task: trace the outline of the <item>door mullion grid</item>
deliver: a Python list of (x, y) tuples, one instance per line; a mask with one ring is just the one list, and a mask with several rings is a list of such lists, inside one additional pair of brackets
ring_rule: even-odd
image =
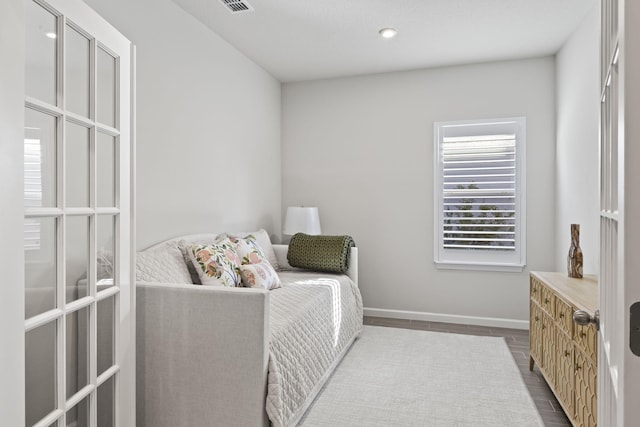
[(609, 88), (606, 86), (603, 87), (604, 101), (602, 105), (603, 111), (603, 118), (604, 128), (602, 132), (601, 154), (602, 170), (601, 188), (602, 192), (601, 205), (601, 211), (605, 213), (610, 212), (608, 203), (609, 199), (608, 193), (610, 184), (608, 155), (610, 143), (610, 129), (611, 125), (610, 108)]
[(611, 210), (616, 213), (619, 211), (619, 183), (622, 178), (618, 176), (620, 162), (619, 155), (620, 151), (619, 142), (619, 134), (618, 121), (620, 108), (619, 105), (620, 96), (619, 91), (619, 78), (617, 60), (619, 50), (617, 44), (613, 46), (613, 50), (610, 68), (609, 92), (611, 100), (610, 110), (613, 124), (611, 127), (612, 132), (611, 137), (611, 146), (612, 190), (612, 205)]
[(66, 111), (67, 121), (90, 129), (94, 124), (95, 123), (91, 120), (85, 117), (83, 117), (75, 113), (68, 111)]
[[(93, 96), (91, 105), (96, 116), (93, 117), (96, 126), (95, 135), (97, 144), (97, 135), (99, 131), (114, 138), (114, 194), (115, 208), (98, 208), (96, 199), (95, 209), (98, 215), (102, 214), (110, 219), (109, 226), (113, 234), (113, 287), (106, 291), (114, 296), (113, 326), (114, 330), (114, 338), (112, 346), (114, 365), (101, 374), (100, 378), (96, 378), (98, 386), (113, 377), (113, 405), (114, 421), (118, 426), (120, 417), (120, 397), (119, 375), (121, 362), (119, 355), (120, 319), (120, 292), (119, 288), (120, 268), (120, 234), (120, 190), (119, 186), (120, 163), (120, 108), (119, 104), (120, 72), (120, 57), (105, 46), (98, 42), (93, 45), (94, 51), (93, 60), (97, 61), (98, 49), (102, 49), (115, 58), (115, 122), (113, 127), (98, 123), (97, 114), (97, 97)], [(96, 311), (96, 328), (93, 336), (96, 346), (97, 350), (97, 309)], [(97, 77), (92, 87), (93, 93), (97, 95)], [(97, 189), (97, 184), (91, 188)], [(96, 371), (98, 366), (94, 366)], [(95, 397), (97, 401), (97, 392)]]
[(121, 58), (117, 55), (114, 54), (115, 62), (114, 66), (115, 78), (114, 86), (115, 94), (114, 105), (115, 109), (114, 114), (114, 124), (115, 128), (119, 130), (121, 129), (120, 122), (120, 112), (121, 108), (120, 103), (120, 89), (121, 83), (120, 74)]
[(107, 381), (112, 377), (116, 378), (115, 377), (115, 375), (119, 373), (120, 369), (119, 365), (116, 364), (107, 369), (97, 378), (98, 386), (102, 385), (102, 384)]
[[(121, 206), (120, 197), (121, 149), (120, 138), (119, 133), (114, 139), (114, 204), (119, 210)], [(122, 362), (120, 355), (120, 338), (121, 334), (120, 325), (120, 299), (121, 295), (119, 291), (115, 296), (114, 307), (114, 327), (113, 359), (116, 366), (121, 366)], [(119, 260), (115, 263), (114, 276), (114, 283), (115, 287), (120, 288), (121, 268), (120, 256), (121, 240), (121, 218), (119, 214), (115, 216), (114, 233), (114, 259)], [(114, 125), (118, 132), (121, 128), (120, 118), (121, 114), (120, 96), (121, 74), (121, 59), (118, 55), (114, 55), (115, 61), (114, 78), (115, 76), (115, 98)], [(114, 418), (118, 426), (120, 417), (120, 397), (121, 391), (120, 382), (121, 380), (119, 370), (113, 375), (114, 381), (114, 392), (113, 396), (114, 406)]]
[(34, 316), (30, 318), (25, 321), (25, 333), (44, 325), (53, 321), (57, 321), (63, 314), (62, 310), (58, 308), (54, 308), (38, 315)]
[[(603, 3), (602, 18), (603, 33), (601, 43), (601, 87), (602, 91), (601, 106), (600, 153), (601, 164), (600, 189), (600, 253), (607, 255), (600, 260), (601, 299), (607, 304), (601, 307), (602, 319), (601, 339), (603, 344), (599, 350), (599, 363), (611, 367), (604, 378), (598, 378), (598, 394), (606, 398), (612, 395), (617, 395), (621, 380), (617, 375), (619, 363), (615, 349), (621, 348), (620, 336), (615, 332), (620, 328), (617, 308), (621, 300), (621, 290), (617, 283), (622, 260), (618, 256), (621, 240), (618, 235), (618, 226), (622, 218), (619, 211), (619, 184), (620, 160), (618, 119), (619, 111), (619, 100), (618, 63), (619, 49), (617, 25), (611, 18), (617, 12), (616, 1), (607, 0)], [(610, 408), (616, 402), (608, 402), (605, 407)], [(616, 415), (614, 411), (606, 415), (606, 417)]]
[[(119, 292), (114, 296), (114, 310), (113, 314), (114, 324), (114, 336), (112, 352), (114, 364), (117, 367), (121, 366), (122, 362), (120, 356), (120, 340), (118, 339), (121, 335), (120, 324), (120, 299), (121, 293)], [(119, 368), (113, 375), (114, 381), (113, 399), (114, 405), (114, 420), (116, 420), (116, 425), (119, 425), (120, 415), (120, 398), (121, 388), (119, 384), (120, 380)], [(114, 252), (118, 255), (120, 246), (120, 215), (116, 216), (115, 233), (115, 237), (114, 241), (117, 242), (117, 246), (114, 246)], [(114, 285), (119, 290), (120, 266), (120, 262), (115, 263), (114, 276)]]
[(65, 225), (63, 205), (64, 195), (64, 144), (65, 128), (64, 101), (62, 95), (64, 84), (64, 31), (65, 21), (63, 16), (49, 5), (41, 1), (36, 0), (37, 4), (56, 16), (56, 30), (58, 36), (56, 42), (56, 106), (30, 97), (25, 97), (25, 107), (53, 116), (56, 124), (55, 135), (55, 154), (56, 162), (55, 182), (56, 192), (54, 208), (32, 208), (25, 211), (25, 217), (54, 218), (54, 233), (56, 240), (55, 248), (56, 252), (55, 260), (56, 272), (55, 308), (25, 321), (25, 333), (50, 322), (55, 322), (55, 342), (56, 370), (55, 407), (53, 411), (35, 424), (36, 427), (46, 427), (56, 422), (60, 425), (66, 425), (65, 412), (66, 369), (65, 365), (66, 335), (64, 304), (65, 278), (64, 245), (64, 229)]
[(114, 137), (114, 194), (115, 208), (104, 208), (100, 209), (96, 206), (97, 210), (108, 215), (108, 218), (115, 220), (115, 222), (110, 221), (109, 227), (113, 230), (114, 238), (113, 256), (114, 262), (113, 276), (114, 282), (114, 309), (113, 313), (114, 319), (114, 337), (112, 350), (114, 365), (102, 374), (99, 379), (101, 384), (113, 377), (114, 392), (113, 401), (114, 420), (118, 425), (120, 417), (120, 381), (119, 368), (121, 364), (119, 339), (121, 331), (119, 318), (120, 306), (119, 278), (121, 277), (120, 268), (121, 264), (120, 259), (121, 236), (120, 227), (120, 163), (120, 99), (119, 95), (120, 81), (120, 57), (105, 46), (98, 44), (100, 48), (115, 58), (115, 117), (114, 128), (98, 123), (97, 116), (95, 117), (96, 125), (107, 135)]
[(57, 189), (58, 205), (63, 211), (57, 227), (57, 255), (56, 260), (58, 264), (57, 297), (57, 306), (62, 310), (62, 314), (57, 323), (57, 406), (62, 412), (58, 421), (59, 425), (66, 426), (66, 398), (67, 380), (66, 364), (67, 356), (66, 352), (67, 330), (66, 324), (67, 320), (65, 290), (66, 292), (66, 216), (64, 212), (66, 205), (66, 196), (65, 192), (66, 180), (65, 154), (66, 150), (66, 113), (65, 87), (66, 55), (65, 47), (66, 33), (66, 19), (63, 15), (58, 17), (58, 25), (57, 92), (57, 102), (62, 111), (58, 128), (59, 141), (57, 176)]
[[(130, 119), (129, 170), (130, 179), (129, 186), (130, 193), (129, 195), (130, 211), (129, 226), (130, 238), (129, 252), (131, 260), (128, 279), (130, 284), (129, 294), (130, 298), (129, 302), (132, 307), (136, 307), (136, 248), (136, 199), (136, 164), (137, 160), (136, 147), (136, 117), (137, 103), (136, 96), (137, 90), (135, 77), (137, 72), (136, 53), (136, 47), (132, 44), (130, 55), (131, 64), (130, 69), (131, 96), (130, 101)], [(135, 344), (137, 333), (135, 320), (131, 324), (129, 332), (133, 340), (133, 354), (135, 360)], [(137, 413), (135, 395), (134, 393), (132, 413)], [(117, 187), (119, 190), (121, 183), (120, 175), (118, 173), (117, 182)], [(132, 376), (135, 380), (135, 361)], [(122, 359), (117, 359), (119, 364), (123, 363)], [(117, 199), (118, 206), (121, 206), (121, 201)], [(120, 396), (117, 396), (117, 402), (120, 403)], [(117, 103), (119, 109), (121, 106), (121, 102)], [(119, 387), (117, 392), (122, 393)], [(120, 320), (116, 323), (120, 326)], [(119, 165), (118, 171), (121, 170)], [(120, 344), (115, 347), (119, 348)]]
[(57, 106), (48, 103), (31, 97), (25, 97), (25, 106), (31, 109), (53, 116), (57, 117), (63, 114), (63, 110)]
[[(89, 73), (90, 95), (89, 115), (88, 119), (66, 111), (66, 100), (65, 75), (67, 59), (65, 49), (67, 27), (79, 30), (78, 26), (43, 0), (33, 0), (56, 17), (57, 34), (56, 87), (55, 106), (26, 96), (25, 103), (27, 107), (53, 116), (56, 120), (56, 138), (55, 207), (25, 209), (25, 218), (54, 218), (56, 242), (56, 283), (55, 308), (25, 321), (25, 332), (51, 322), (56, 322), (55, 327), (56, 384), (55, 409), (36, 423), (36, 427), (48, 427), (53, 424), (61, 427), (67, 425), (67, 412), (85, 399), (89, 400), (89, 426), (97, 426), (97, 385), (113, 377), (115, 389), (114, 402), (115, 423), (119, 424), (120, 367), (122, 362), (120, 355), (120, 278), (121, 274), (120, 259), (121, 232), (120, 213), (120, 96), (120, 58), (108, 48), (103, 48), (116, 59), (115, 104), (115, 118), (114, 127), (97, 124), (97, 56), (99, 44), (96, 39), (85, 32), (79, 31), (90, 39)], [(100, 298), (114, 297), (114, 364), (97, 379), (97, 263), (98, 239), (98, 215), (105, 215), (112, 219), (109, 227), (113, 227), (114, 287), (101, 292)], [(66, 201), (67, 174), (66, 155), (66, 130), (68, 121), (89, 128), (89, 206), (82, 208), (67, 208)], [(89, 223), (88, 293), (87, 297), (66, 304), (67, 252), (67, 219), (72, 216), (87, 216)], [(67, 315), (88, 306), (89, 325), (88, 372), (88, 384), (67, 400)], [(115, 206), (97, 209), (97, 145), (98, 128), (115, 139)]]
[[(120, 189), (121, 155), (121, 150), (120, 135), (118, 134), (114, 139), (114, 145), (115, 143), (114, 152), (114, 202), (115, 207), (119, 210), (121, 206), (120, 199)], [(117, 231), (117, 235), (120, 236), (120, 230), (118, 226)]]
[(62, 418), (60, 418), (64, 412), (62, 409), (56, 409), (45, 417), (31, 427), (48, 427), (52, 425), (58, 426), (62, 424), (55, 423)]
[[(90, 240), (89, 244), (90, 250), (90, 267), (89, 294), (94, 300), (89, 309), (89, 383), (95, 386), (89, 397), (89, 426), (97, 426), (97, 304), (96, 300), (97, 288), (97, 237), (98, 217), (94, 213), (91, 217)], [(95, 125), (97, 121), (96, 97), (97, 91), (97, 41), (93, 36), (90, 40), (89, 71), (90, 88), (89, 93), (89, 116), (93, 124), (90, 131), (90, 175), (89, 179), (90, 199), (90, 205), (95, 211), (97, 207), (97, 129)]]
[(78, 391), (72, 396), (68, 399), (65, 410), (67, 411), (72, 408), (76, 405), (96, 389), (92, 384), (88, 384)]
[(110, 136), (119, 136), (121, 132), (117, 129), (107, 125), (101, 123), (95, 122), (96, 126), (99, 131)]
[[(97, 326), (97, 313), (96, 290), (97, 264), (96, 266), (97, 254), (97, 217), (95, 214), (90, 217), (89, 249), (89, 294), (92, 299), (92, 302), (89, 307), (89, 352), (88, 356), (89, 374), (89, 383), (95, 387), (89, 397), (89, 426), (97, 426)], [(94, 194), (96, 192), (90, 191)]]
[(119, 208), (107, 207), (105, 207), (100, 208), (96, 208), (95, 211), (97, 215), (107, 215), (116, 216), (120, 213), (120, 209)]

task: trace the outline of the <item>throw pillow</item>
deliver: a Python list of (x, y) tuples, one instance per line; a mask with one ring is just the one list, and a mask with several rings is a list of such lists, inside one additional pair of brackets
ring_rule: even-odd
[(227, 233), (231, 237), (241, 237), (245, 238), (251, 236), (255, 238), (255, 240), (259, 246), (269, 262), (276, 271), (280, 271), (280, 267), (275, 254), (270, 238), (268, 234), (264, 229), (262, 229), (249, 233), (245, 232)]
[(241, 260), (241, 264), (256, 264), (264, 261), (268, 262), (265, 254), (253, 235), (249, 235), (244, 238), (232, 237), (228, 237), (234, 245), (236, 252)]
[(205, 240), (188, 241), (183, 239), (177, 242), (177, 247), (181, 252), (183, 256), (184, 262), (187, 267), (191, 277), (191, 283), (196, 284), (202, 284), (199, 277), (198, 270), (193, 264), (189, 255), (189, 251), (190, 247), (196, 244), (204, 245), (207, 244), (212, 243), (218, 240), (219, 235), (218, 237), (213, 238)]
[(330, 272), (344, 274), (348, 270), (350, 257), (351, 248), (355, 246), (355, 242), (351, 236), (345, 235), (339, 236), (317, 235), (309, 235), (302, 233), (296, 233), (291, 239), (288, 248), (287, 257), (288, 263), (292, 266), (317, 271)]
[(254, 264), (239, 265), (240, 274), (242, 278), (242, 282), (245, 287), (256, 288), (262, 288), (268, 290), (279, 288), (281, 284), (279, 276), (269, 262), (265, 260), (266, 261)]
[(136, 281), (171, 283), (192, 283), (190, 275), (181, 253), (177, 247), (173, 246), (168, 246), (164, 248), (150, 251), (138, 252), (136, 259)]
[(198, 272), (199, 278), (202, 285), (220, 286), (233, 287), (240, 286), (241, 278), (238, 267), (241, 263), (240, 259), (234, 249), (234, 244), (227, 238), (214, 243), (201, 245), (197, 244), (190, 247), (188, 253), (192, 263)]

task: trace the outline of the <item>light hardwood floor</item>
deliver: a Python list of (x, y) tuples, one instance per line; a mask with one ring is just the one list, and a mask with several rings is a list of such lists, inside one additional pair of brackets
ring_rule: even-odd
[(533, 371), (529, 371), (529, 334), (527, 330), (486, 327), (481, 326), (444, 323), (371, 317), (365, 316), (364, 323), (370, 325), (443, 332), (485, 336), (499, 336), (504, 337), (533, 399), (544, 422), (546, 427), (570, 427), (571, 424), (536, 366)]

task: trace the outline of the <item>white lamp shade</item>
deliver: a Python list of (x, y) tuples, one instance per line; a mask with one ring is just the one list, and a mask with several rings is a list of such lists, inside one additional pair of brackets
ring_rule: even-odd
[(318, 207), (288, 207), (287, 210), (283, 230), (283, 234), (289, 235), (293, 235), (300, 232), (312, 235), (317, 235), (321, 234), (321, 228), (319, 218)]

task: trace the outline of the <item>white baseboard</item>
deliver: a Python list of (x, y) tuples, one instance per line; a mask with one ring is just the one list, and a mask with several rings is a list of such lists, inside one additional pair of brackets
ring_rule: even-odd
[(364, 315), (367, 316), (411, 320), (430, 321), (461, 324), (473, 325), (493, 327), (529, 330), (529, 322), (522, 320), (468, 316), (411, 311), (370, 308), (364, 307)]

